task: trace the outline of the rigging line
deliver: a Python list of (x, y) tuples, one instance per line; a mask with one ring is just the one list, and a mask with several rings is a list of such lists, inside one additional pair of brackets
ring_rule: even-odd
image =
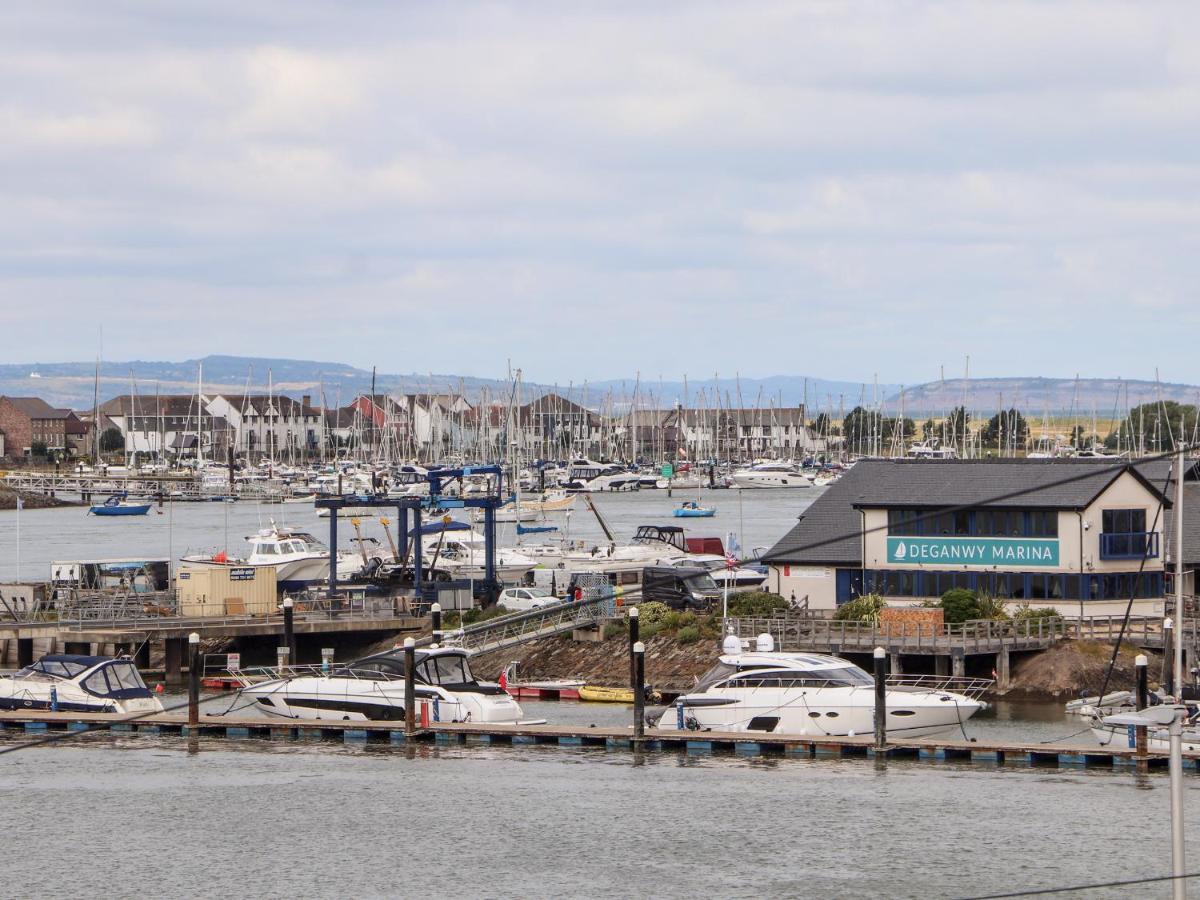
[[(1147, 539), (1144, 543), (1143, 552), (1138, 571), (1132, 583), (1130, 598), (1127, 604), (1122, 623), (1100, 691), (1097, 697), (1097, 707), (1102, 703), (1118, 658), (1119, 653), (1131, 615), (1132, 607), (1142, 581), (1146, 564), (1149, 557), (1150, 543)], [(1172, 473), (1169, 471), (1164, 483), (1160, 499), (1150, 531), (1155, 532), (1164, 508), (1164, 500), (1172, 479)], [(1182, 610), (1176, 610), (1176, 639), (1181, 641), (1183, 632)], [(1181, 690), (1181, 686), (1176, 686), (1176, 690)]]
[(971, 896), (962, 898), (962, 900), (1005, 900), (1013, 898), (1053, 894), (1097, 889), (1102, 888), (1128, 886), (1173, 881), (1177, 878), (1185, 880), (1200, 877), (1200, 871), (1177, 876), (1172, 875), (1147, 877), (1138, 879), (1116, 880), (1105, 882), (1049, 888), (1035, 889), (1013, 892)]

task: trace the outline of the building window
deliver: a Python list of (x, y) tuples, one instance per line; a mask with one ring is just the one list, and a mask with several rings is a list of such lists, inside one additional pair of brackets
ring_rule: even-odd
[(1114, 509), (1102, 511), (1102, 533), (1100, 537), (1100, 559), (1128, 559), (1158, 556), (1158, 533), (1146, 533), (1146, 509)]

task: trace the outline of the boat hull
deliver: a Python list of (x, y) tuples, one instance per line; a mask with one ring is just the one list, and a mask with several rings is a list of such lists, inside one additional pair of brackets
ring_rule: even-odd
[(92, 506), (89, 510), (90, 514), (98, 516), (110, 517), (129, 516), (139, 516), (146, 515), (151, 508), (151, 504), (137, 504), (139, 505), (117, 506)]

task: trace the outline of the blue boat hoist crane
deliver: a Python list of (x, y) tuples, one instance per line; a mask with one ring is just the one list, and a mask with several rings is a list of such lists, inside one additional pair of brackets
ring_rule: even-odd
[[(422, 515), (444, 513), (452, 509), (477, 508), (484, 510), (485, 566), (484, 590), (487, 604), (494, 602), (501, 588), (495, 570), (496, 546), (495, 510), (504, 504), (502, 468), (496, 464), (431, 470), (426, 475), (429, 485), (429, 496), (390, 497), (380, 493), (359, 496), (343, 495), (316, 499), (315, 507), (330, 510), (328, 596), (332, 598), (337, 590), (338, 519), (340, 510), (346, 507), (375, 507), (396, 510), (401, 541), (402, 559), (407, 560), (411, 552), (413, 563), (413, 581), (415, 589), (420, 592), (424, 574), (421, 543)], [(487, 476), (487, 491), (466, 497), (463, 479), (468, 476)], [(455, 482), (459, 485), (458, 496), (447, 496), (444, 489)], [(409, 529), (410, 512), (413, 519), (413, 529)]]

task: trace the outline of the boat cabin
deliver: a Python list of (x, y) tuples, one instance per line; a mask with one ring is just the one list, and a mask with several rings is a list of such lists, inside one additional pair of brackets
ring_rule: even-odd
[(99, 656), (60, 654), (51, 654), (18, 671), (14, 678), (44, 681), (60, 680), (77, 682), (82, 689), (93, 696), (121, 700), (136, 698), (153, 697), (132, 660)]

